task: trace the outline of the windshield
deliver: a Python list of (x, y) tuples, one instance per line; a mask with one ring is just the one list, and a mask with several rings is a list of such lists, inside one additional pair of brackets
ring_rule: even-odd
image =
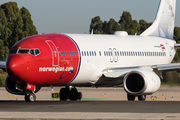
[(34, 56), (36, 56), (40, 54), (40, 53), (39, 49), (11, 49), (9, 53), (10, 54), (30, 54)]

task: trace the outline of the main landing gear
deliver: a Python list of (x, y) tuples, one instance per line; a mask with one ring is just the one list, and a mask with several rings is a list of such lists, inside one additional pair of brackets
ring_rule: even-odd
[(82, 98), (82, 93), (77, 91), (77, 89), (75, 87), (70, 89), (70, 87), (68, 86), (64, 87), (66, 88), (61, 88), (59, 94), (60, 92), (60, 100), (62, 101), (66, 101), (67, 99), (74, 100), (81, 100)]
[[(127, 97), (128, 101), (134, 101), (136, 97), (136, 96), (128, 94), (127, 93)], [(137, 96), (139, 101), (145, 101), (146, 99), (146, 95), (141, 95)]]

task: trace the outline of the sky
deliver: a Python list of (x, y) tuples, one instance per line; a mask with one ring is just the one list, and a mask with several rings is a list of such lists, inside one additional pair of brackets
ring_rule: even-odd
[[(92, 17), (93, 18), (96, 16), (100, 16), (102, 21), (109, 21), (111, 17), (117, 21), (121, 20), (120, 19), (121, 14), (122, 16), (123, 11), (127, 11), (131, 13), (133, 21), (134, 20), (138, 20), (143, 19), (148, 22), (152, 22), (154, 21), (159, 4), (160, 0), (0, 0), (0, 4), (6, 3), (7, 2), (12, 1), (17, 3), (19, 8), (22, 8), (23, 6), (29, 10), (32, 16), (32, 19), (36, 28), (39, 34), (40, 33), (89, 33), (89, 30)], [(180, 0), (177, 0), (176, 5), (176, 17), (175, 26), (176, 26), (180, 27)]]

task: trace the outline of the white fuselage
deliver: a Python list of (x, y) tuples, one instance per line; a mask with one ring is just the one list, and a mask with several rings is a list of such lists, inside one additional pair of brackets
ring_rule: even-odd
[(108, 35), (89, 35), (83, 34), (85, 35), (71, 34), (67, 34), (67, 36), (71, 37), (77, 44), (78, 45), (80, 50), (81, 60), (80, 69), (78, 74), (74, 81), (71, 82), (72, 85), (79, 84), (84, 84), (89, 83), (93, 84), (97, 82), (100, 77), (102, 76), (102, 72), (104, 69), (111, 68), (119, 68), (125, 67), (144, 66), (152, 65), (165, 64), (169, 64), (173, 60), (176, 50), (175, 52), (174, 45), (176, 44), (175, 41), (163, 38), (146, 36), (148, 37), (134, 36), (130, 36)]

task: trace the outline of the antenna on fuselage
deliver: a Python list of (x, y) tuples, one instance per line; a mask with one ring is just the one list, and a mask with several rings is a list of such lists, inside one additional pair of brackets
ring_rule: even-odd
[(93, 28), (91, 31), (91, 35), (93, 35)]

